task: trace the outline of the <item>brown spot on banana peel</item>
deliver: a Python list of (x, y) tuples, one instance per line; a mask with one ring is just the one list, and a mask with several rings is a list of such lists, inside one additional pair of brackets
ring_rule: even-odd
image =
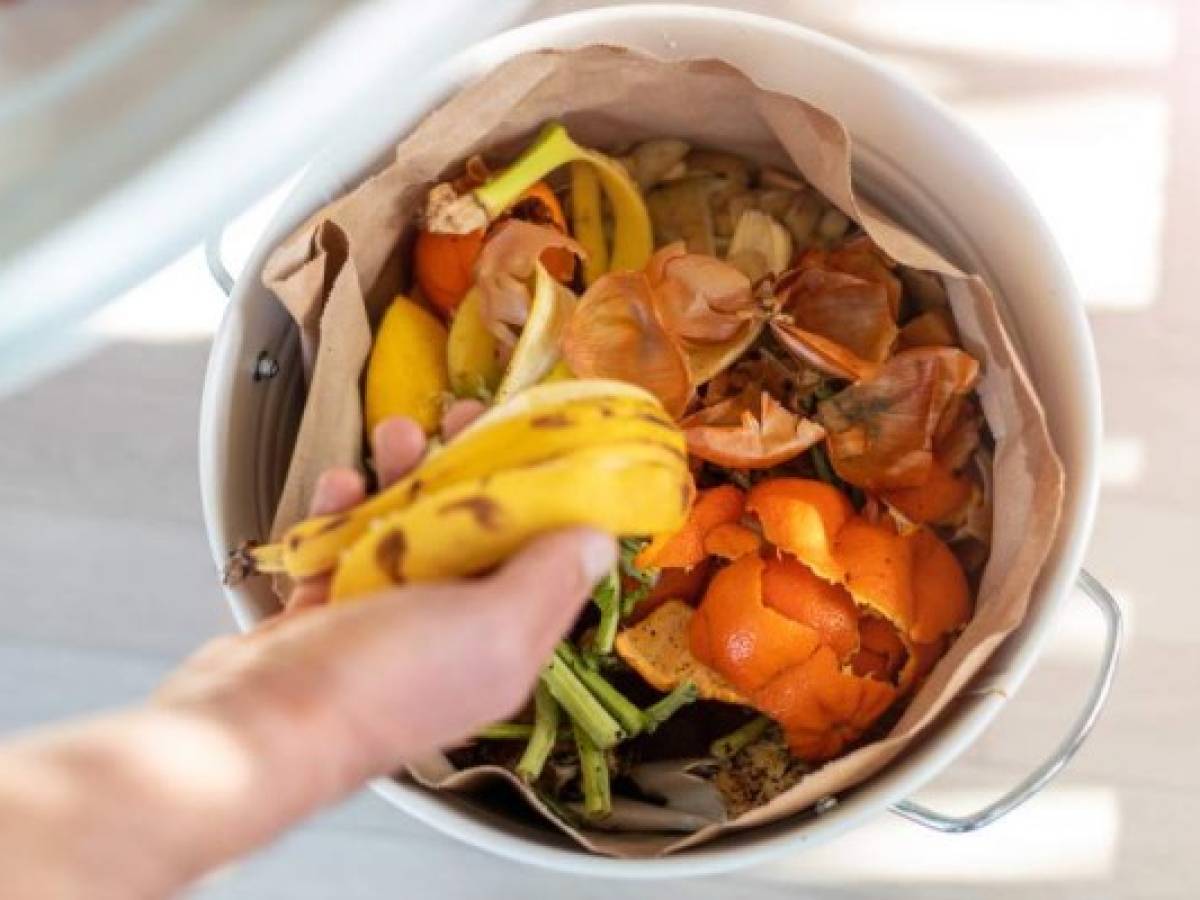
[(403, 532), (394, 528), (381, 538), (376, 547), (375, 553), (376, 563), (393, 584), (404, 584), (403, 564), (407, 549), (407, 541)]
[(562, 413), (549, 413), (534, 417), (530, 421), (530, 426), (534, 428), (543, 429), (554, 429), (571, 427), (573, 423), (569, 417)]
[(411, 483), (408, 489), (408, 501), (411, 503), (417, 499), (423, 488), (424, 484), (420, 478), (416, 478)]
[[(515, 471), (533, 469), (553, 464), (576, 453), (580, 452), (579, 447), (553, 451), (547, 455), (524, 461), (518, 464), (496, 472), (491, 472), (480, 477), (479, 482), (481, 488), (487, 488), (496, 476)], [(653, 446), (686, 465), (687, 461), (687, 456), (685, 452), (676, 447), (657, 440), (643, 438), (622, 440), (618, 446)]]
[(438, 511), (442, 514), (447, 514), (459, 511), (469, 512), (475, 519), (476, 523), (485, 530), (494, 531), (500, 528), (503, 511), (499, 504), (489, 498), (481, 496), (467, 498), (444, 505)]

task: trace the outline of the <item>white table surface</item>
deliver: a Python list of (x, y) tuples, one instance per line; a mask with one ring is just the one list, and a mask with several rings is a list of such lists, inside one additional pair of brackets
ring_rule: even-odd
[[(686, 885), (694, 897), (1194, 897), (1200, 780), (1197, 764), (1200, 602), (1186, 572), (1200, 538), (1200, 478), (1195, 474), (1200, 422), (1191, 390), (1200, 384), (1200, 291), (1200, 5), (1189, 0), (1003, 2), (996, 0), (761, 1), (739, 5), (816, 25), (878, 53), (912, 73), (980, 130), (1027, 184), (1058, 236), (1087, 300), (1104, 376), (1105, 426), (1103, 499), (1087, 565), (1120, 596), (1131, 622), (1124, 661), (1108, 710), (1080, 756), (1052, 787), (1006, 820), (974, 836), (938, 836), (886, 815), (837, 843), (746, 872)], [(196, 422), (207, 349), (224, 301), (195, 249), (86, 324), (93, 348), (64, 370), (0, 401), (0, 568), (5, 586), (0, 631), (0, 732), (138, 699), (193, 646), (231, 627), (205, 546), (196, 480)], [(211, 878), (193, 892), (204, 900), (423, 897), (658, 897), (667, 886), (575, 880), (527, 869), (455, 844), (365, 794), (316, 818), (267, 851)], [(1099, 647), (1099, 628), (1081, 599), (1065, 617), (1042, 662), (991, 731), (921, 799), (962, 812), (1015, 782), (1055, 743), (1087, 686)], [(279, 194), (242, 216), (229, 235), (229, 256), (235, 264), (246, 252)], [(593, 4), (550, 0), (537, 15)]]

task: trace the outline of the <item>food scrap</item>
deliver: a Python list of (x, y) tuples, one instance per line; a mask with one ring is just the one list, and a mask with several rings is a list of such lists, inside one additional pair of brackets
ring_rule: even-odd
[(607, 153), (577, 143), (562, 124), (550, 123), (509, 163), (473, 157), (456, 176), (430, 189), (410, 256), (411, 289), (383, 314), (365, 375), (365, 424), (405, 414), (433, 433), (447, 404), (460, 397), (482, 400), (489, 410), (410, 473), (347, 513), (299, 522), (276, 543), (246, 549), (240, 560), (258, 572), (331, 577), (333, 602), (355, 602), (390, 584), (484, 573), (542, 531), (586, 523), (622, 538), (621, 564), (596, 587), (592, 603), (546, 663), (535, 695), (520, 716), (487, 729), (450, 757), (507, 766), (565, 816), (617, 828), (614, 807), (648, 800), (639, 777), (648, 761), (687, 760), (689, 779), (708, 778), (732, 816), (766, 802), (816, 767), (884, 734), (969, 621), (991, 531), (991, 439), (975, 394), (981, 363), (964, 350), (939, 277), (897, 265), (856, 223), (796, 174), (668, 136)]

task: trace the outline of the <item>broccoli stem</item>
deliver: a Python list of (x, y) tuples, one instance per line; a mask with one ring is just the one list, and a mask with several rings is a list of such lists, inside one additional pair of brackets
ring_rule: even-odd
[(515, 203), (524, 192), (551, 171), (583, 155), (583, 151), (572, 140), (563, 126), (557, 122), (546, 125), (532, 143), (508, 167), (474, 191), (475, 198), (487, 213), (489, 220), (493, 220)]
[(575, 742), (578, 750), (580, 765), (580, 774), (584, 803), (585, 814), (590, 818), (603, 818), (611, 813), (611, 788), (607, 761), (603, 752), (592, 740), (588, 733), (576, 721), (575, 726)]
[(517, 775), (527, 782), (535, 780), (541, 773), (557, 739), (559, 719), (559, 706), (550, 691), (544, 683), (539, 683), (534, 694), (535, 714), (535, 721), (530, 731), (528, 743), (516, 767)]
[(476, 739), (485, 740), (517, 740), (528, 739), (532, 734), (534, 730), (532, 725), (525, 723), (500, 722), (486, 726), (475, 735)]
[(760, 738), (770, 725), (771, 720), (764, 716), (757, 716), (734, 731), (714, 741), (710, 747), (710, 754), (720, 759), (729, 759)]
[(678, 710), (696, 700), (698, 696), (698, 691), (694, 683), (690, 680), (682, 683), (643, 711), (647, 731), (653, 732), (675, 714)]
[(541, 681), (574, 722), (584, 730), (599, 749), (609, 749), (626, 736), (626, 732), (582, 682), (559, 654), (555, 652), (541, 674)]
[(627, 736), (635, 736), (645, 729), (646, 721), (640, 709), (630, 701), (614, 687), (595, 669), (587, 665), (575, 649), (569, 643), (564, 641), (557, 646), (556, 653), (583, 685), (617, 721)]
[[(473, 736), (473, 740), (527, 740), (533, 736), (535, 728), (534, 724), (528, 723), (512, 723), (504, 722), (486, 726)], [(569, 723), (560, 723), (556, 732), (557, 740), (563, 740), (571, 737), (571, 731)]]
[(643, 583), (634, 588), (634, 589), (623, 595), (620, 610), (622, 619), (627, 618), (634, 612), (640, 603), (650, 595), (654, 587), (654, 583)]
[(635, 582), (636, 586), (631, 590), (623, 593), (620, 603), (620, 614), (622, 619), (629, 617), (639, 603), (649, 595), (658, 581), (659, 573), (657, 569), (644, 570), (638, 567), (634, 560), (647, 541), (632, 539), (622, 539), (618, 564), (620, 572)]
[(599, 655), (607, 655), (612, 653), (616, 635), (622, 611), (620, 579), (616, 568), (599, 583), (593, 593), (592, 598), (599, 610), (600, 617), (593, 642), (593, 651)]

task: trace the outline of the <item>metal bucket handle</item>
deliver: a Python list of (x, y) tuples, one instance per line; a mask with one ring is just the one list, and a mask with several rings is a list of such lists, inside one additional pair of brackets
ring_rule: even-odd
[[(911, 821), (940, 832), (958, 834), (974, 832), (988, 826), (1019, 807), (1046, 787), (1063, 769), (1080, 748), (1093, 728), (1108, 697), (1116, 671), (1122, 635), (1122, 616), (1118, 603), (1108, 590), (1087, 571), (1081, 570), (1077, 580), (1078, 586), (1094, 604), (1104, 619), (1106, 635), (1100, 670), (1080, 714), (1054, 752), (1014, 788), (992, 803), (973, 813), (962, 816), (947, 815), (909, 800), (901, 801), (890, 807), (891, 811)], [(212, 277), (227, 295), (232, 291), (234, 280), (224, 265), (221, 255), (221, 233), (210, 236), (205, 245), (206, 259)]]
[(1109, 694), (1116, 670), (1122, 635), (1122, 616), (1118, 603), (1106, 588), (1089, 573), (1081, 569), (1077, 582), (1079, 587), (1093, 603), (1104, 619), (1106, 634), (1100, 669), (1082, 710), (1065, 737), (1049, 757), (1015, 787), (995, 801), (972, 813), (961, 816), (947, 815), (909, 800), (902, 801), (892, 806), (891, 811), (913, 822), (943, 833), (961, 834), (973, 832), (988, 826), (1014, 810), (1045, 788), (1062, 770), (1081, 747), (1094, 726)]
[(228, 270), (222, 257), (222, 245), (225, 232), (224, 229), (209, 235), (204, 244), (206, 263), (210, 274), (218, 286), (227, 297), (231, 296), (235, 282), (235, 278)]

